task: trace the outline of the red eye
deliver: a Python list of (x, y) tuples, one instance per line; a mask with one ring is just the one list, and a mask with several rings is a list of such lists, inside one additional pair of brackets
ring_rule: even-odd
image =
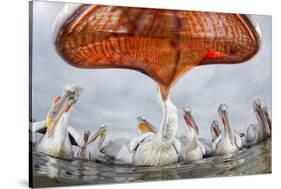
[(225, 55), (224, 54), (218, 51), (213, 50), (209, 50), (209, 52), (208, 50), (204, 57), (204, 59), (212, 59), (221, 58)]

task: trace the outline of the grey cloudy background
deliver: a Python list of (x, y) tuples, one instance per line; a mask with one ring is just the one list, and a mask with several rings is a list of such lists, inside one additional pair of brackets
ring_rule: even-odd
[[(144, 116), (158, 128), (162, 117), (156, 99), (156, 85), (150, 78), (136, 71), (117, 69), (90, 70), (80, 69), (71, 66), (64, 62), (56, 52), (52, 42), (52, 23), (58, 11), (63, 5), (62, 3), (44, 2), (35, 2), (33, 11), (33, 41), (32, 58), (33, 62), (32, 73), (32, 117), (38, 120), (44, 120), (50, 107), (50, 103), (54, 96), (61, 95), (63, 86), (69, 83), (74, 83), (84, 88), (84, 91), (72, 112), (70, 120), (70, 124), (82, 133), (86, 129), (94, 131), (98, 129), (102, 124), (107, 124), (111, 136), (124, 137), (132, 137), (136, 135), (136, 117), (140, 115)], [(256, 16), (261, 27), (263, 36), (263, 45), (261, 51), (252, 59), (246, 63), (235, 65), (212, 65), (197, 67), (180, 79), (171, 91), (171, 98), (180, 110), (183, 106), (190, 105), (203, 137), (210, 137), (209, 129), (211, 121), (218, 118), (217, 109), (220, 103), (227, 103), (230, 110), (230, 119), (232, 127), (240, 131), (244, 131), (250, 123), (257, 122), (252, 109), (252, 100), (259, 96), (263, 104), (268, 105), (271, 114), (272, 88), (271, 31), (271, 16)], [(180, 126), (179, 133), (181, 134), (185, 126), (180, 113)]]

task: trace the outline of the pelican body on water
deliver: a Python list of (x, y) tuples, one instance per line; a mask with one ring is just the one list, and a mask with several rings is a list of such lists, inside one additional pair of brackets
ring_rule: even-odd
[(58, 96), (54, 98), (50, 109), (47, 115), (46, 121), (43, 121), (32, 123), (32, 131), (35, 132), (45, 130), (45, 133), (41, 139), (35, 147), (36, 151), (42, 153), (58, 158), (68, 160), (73, 159), (73, 153), (71, 145), (71, 141), (74, 141), (75, 144), (81, 147), (85, 144), (84, 143), (79, 134), (74, 128), (68, 126), (69, 119), (69, 115), (71, 111), (73, 106), (77, 101), (79, 97), (82, 90), (81, 88), (72, 84), (70, 84), (65, 86), (62, 97)]
[(226, 104), (221, 104), (218, 109), (218, 112), (220, 116), (224, 127), (224, 131), (214, 140), (213, 145), (213, 149), (215, 154), (218, 155), (223, 155), (235, 152), (242, 148), (243, 146), (243, 142), (241, 137), (237, 132), (233, 131), (230, 125), (229, 119), (228, 116), (228, 108)]
[(81, 148), (79, 145), (72, 145), (74, 155), (75, 159), (85, 160), (94, 161), (104, 161), (104, 155), (101, 151), (103, 144), (104, 143), (107, 130), (105, 125), (101, 126), (98, 131), (94, 133), (92, 133), (89, 131), (85, 131), (84, 134), (84, 144)]
[(133, 164), (138, 165), (159, 166), (163, 166), (178, 161), (180, 150), (180, 146), (178, 141), (175, 136), (177, 132), (178, 126), (178, 114), (176, 106), (172, 102), (169, 97), (165, 100), (163, 100), (159, 89), (158, 91), (158, 101), (161, 107), (162, 112), (163, 116), (159, 131), (155, 133), (153, 132), (149, 132), (145, 133), (134, 139), (130, 143), (130, 151), (133, 152)]
[(243, 141), (244, 145), (248, 147), (254, 145), (271, 137), (271, 121), (268, 112), (267, 107), (264, 107), (262, 108), (260, 99), (256, 99), (253, 103), (253, 108), (257, 119), (257, 123), (253, 124), (250, 125), (247, 129), (246, 134)]

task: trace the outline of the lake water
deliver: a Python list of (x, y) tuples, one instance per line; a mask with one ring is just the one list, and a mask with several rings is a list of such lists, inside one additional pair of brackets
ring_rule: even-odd
[(163, 167), (142, 167), (127, 165), (116, 165), (77, 160), (67, 161), (53, 158), (45, 155), (33, 153), (32, 155), (33, 161), (32, 173), (33, 177), (33, 187), (56, 186), (83, 185), (86, 184), (99, 184), (120, 183), (137, 182), (163, 180), (197, 178), (246, 175), (271, 173), (272, 161), (271, 154), (271, 139), (268, 140), (260, 144), (247, 149), (246, 148), (232, 155), (212, 157), (191, 163), (178, 163)]

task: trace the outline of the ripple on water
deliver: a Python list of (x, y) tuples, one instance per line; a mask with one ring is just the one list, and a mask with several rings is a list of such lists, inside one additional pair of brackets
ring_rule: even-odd
[(200, 178), (222, 176), (232, 176), (271, 173), (271, 139), (270, 139), (260, 144), (247, 149), (246, 148), (234, 154), (222, 156), (212, 157), (190, 163), (185, 163), (181, 162), (163, 167), (145, 167), (126, 165), (116, 165), (77, 160), (69, 161), (57, 159), (41, 154), (32, 153), (33, 163), (33, 178), (34, 187), (45, 186), (79, 185), (86, 184), (102, 184), (115, 183), (134, 182), (160, 180), (182, 179), (189, 178)]

